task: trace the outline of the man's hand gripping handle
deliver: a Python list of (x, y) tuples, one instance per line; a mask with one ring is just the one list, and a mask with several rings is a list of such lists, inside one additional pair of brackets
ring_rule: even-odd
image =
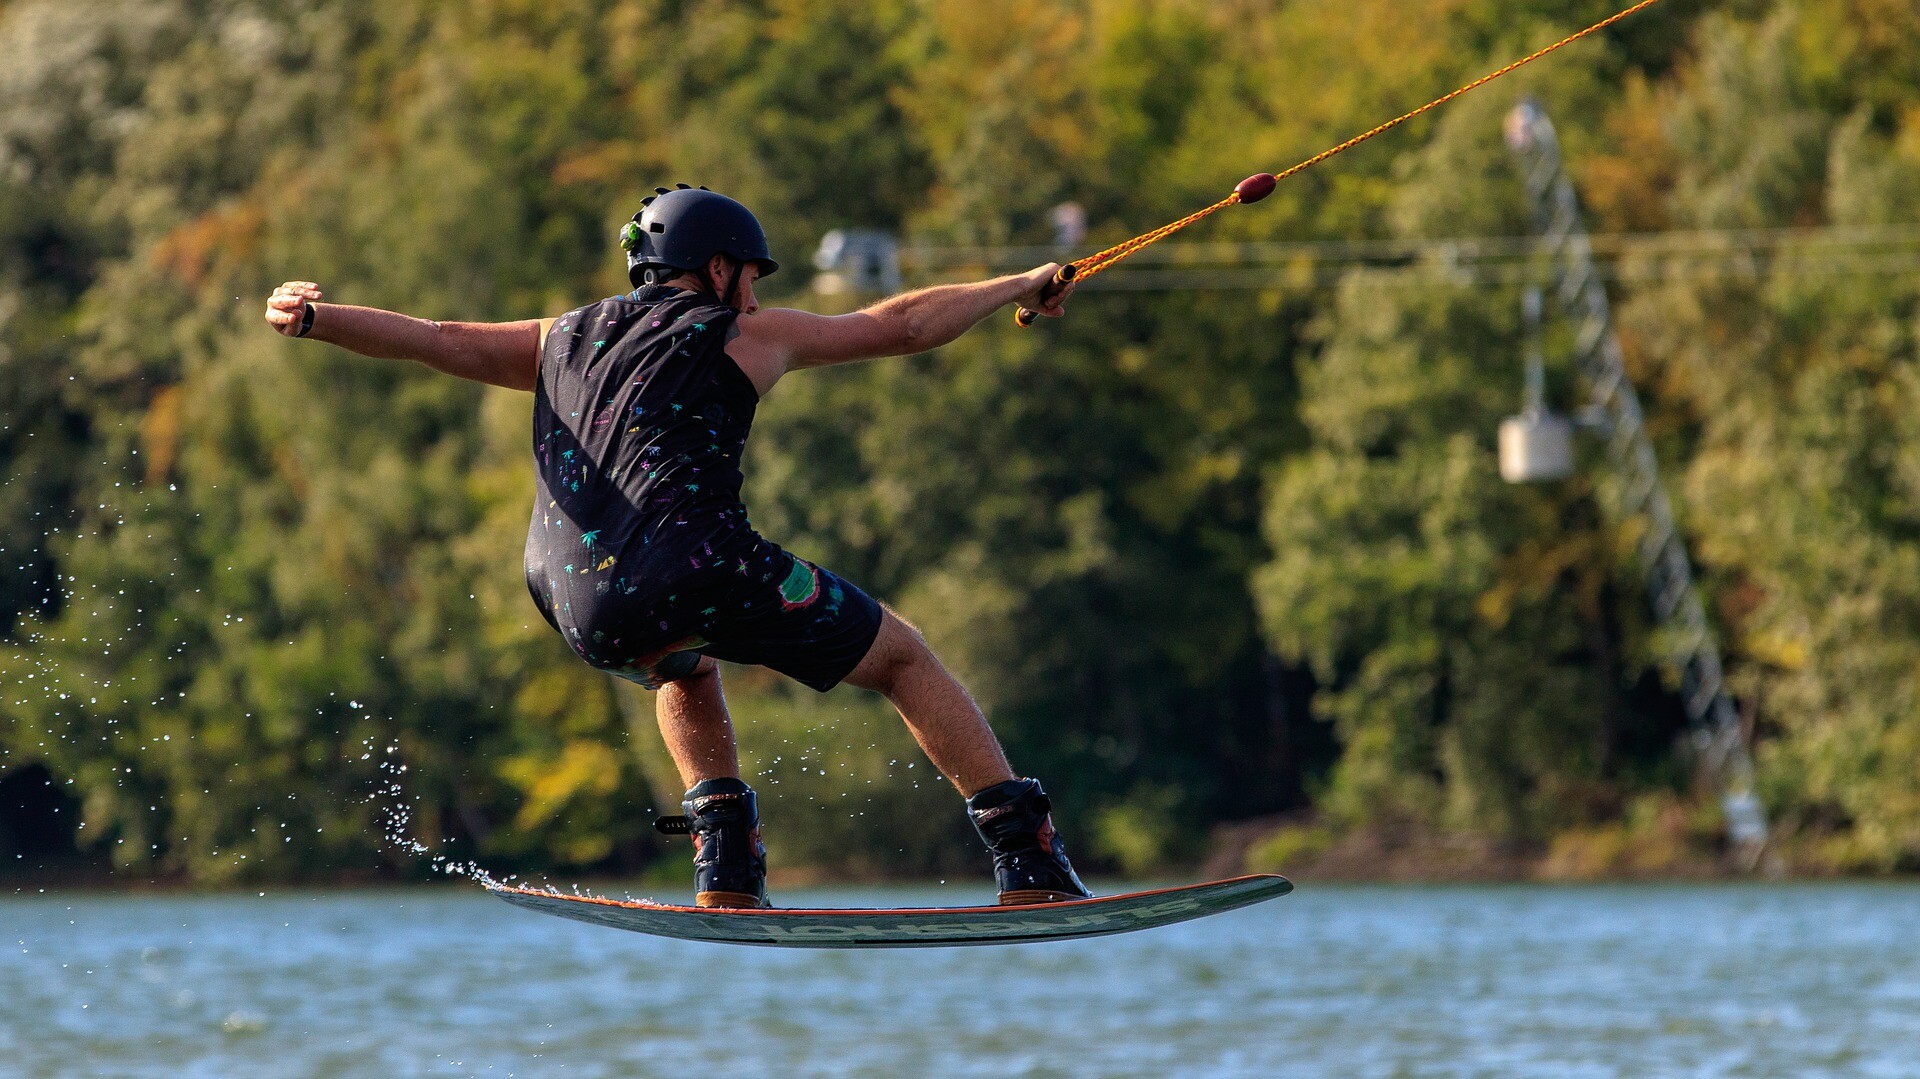
[[(1043, 306), (1052, 306), (1055, 301), (1075, 279), (1078, 273), (1077, 267), (1071, 262), (1061, 266), (1055, 273), (1051, 281), (1041, 292), (1040, 299)], [(1031, 326), (1040, 315), (1039, 311), (1022, 306), (1017, 309), (1015, 316), (1016, 324), (1023, 328)]]

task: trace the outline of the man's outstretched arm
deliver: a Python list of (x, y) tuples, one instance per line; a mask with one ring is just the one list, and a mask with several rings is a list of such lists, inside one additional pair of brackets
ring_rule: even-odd
[(728, 349), (759, 381), (768, 373), (775, 379), (787, 370), (922, 352), (949, 343), (999, 309), (1016, 302), (1052, 317), (1061, 315), (1071, 284), (1055, 294), (1045, 295), (1059, 266), (1050, 264), (1026, 273), (971, 283), (935, 286), (898, 295), (848, 315), (826, 316), (788, 309), (768, 309), (739, 319), (740, 336)]
[[(330, 343), (371, 358), (413, 360), (457, 377), (519, 390), (531, 390), (535, 386), (541, 342), (551, 319), (498, 323), (439, 323), (379, 309), (320, 303), (322, 291), (313, 283), (296, 281), (282, 284), (269, 299), (265, 319), (286, 337), (300, 337), (303, 324), (308, 325), (307, 338)], [(307, 324), (309, 304), (312, 309), (311, 322)]]

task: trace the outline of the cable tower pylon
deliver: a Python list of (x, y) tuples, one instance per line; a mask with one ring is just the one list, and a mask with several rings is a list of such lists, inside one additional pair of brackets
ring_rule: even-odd
[(1636, 548), (1659, 639), (1666, 643), (1668, 660), (1677, 671), (1693, 747), (1704, 776), (1718, 787), (1729, 844), (1747, 870), (1760, 869), (1767, 850), (1768, 823), (1754, 789), (1753, 763), (1743, 723), (1725, 687), (1720, 648), (1701, 601), (1687, 549), (1661, 481), (1637, 394), (1628, 378), (1607, 295), (1581, 215), (1577, 194), (1565, 169), (1555, 129), (1541, 107), (1531, 100), (1520, 103), (1506, 118), (1505, 139), (1519, 161), (1531, 206), (1548, 294), (1573, 325), (1577, 366), (1589, 392), (1588, 414), (1604, 417), (1608, 454), (1618, 481), (1600, 485), (1618, 521), (1642, 521)]

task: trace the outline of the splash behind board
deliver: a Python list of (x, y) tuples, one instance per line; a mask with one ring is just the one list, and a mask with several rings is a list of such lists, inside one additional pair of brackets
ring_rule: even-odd
[(1294, 886), (1281, 875), (1253, 875), (1200, 884), (1043, 905), (1006, 907), (720, 910), (558, 894), (534, 889), (494, 886), (489, 889), (506, 901), (528, 909), (635, 932), (699, 941), (804, 948), (846, 948), (984, 945), (1081, 938), (1153, 928), (1240, 908), (1287, 894)]

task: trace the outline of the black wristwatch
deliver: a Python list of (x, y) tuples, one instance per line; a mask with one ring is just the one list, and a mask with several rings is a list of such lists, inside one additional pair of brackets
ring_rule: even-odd
[(294, 337), (303, 338), (309, 334), (313, 325), (316, 311), (314, 305), (309, 302), (304, 304), (303, 314), (300, 326)]

